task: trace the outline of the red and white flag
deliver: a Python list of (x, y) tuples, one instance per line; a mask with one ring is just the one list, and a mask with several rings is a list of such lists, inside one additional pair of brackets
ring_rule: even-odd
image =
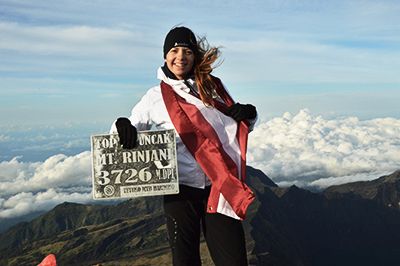
[(217, 92), (223, 102), (215, 102), (214, 108), (208, 107), (198, 98), (173, 87), (164, 82), (161, 82), (161, 89), (164, 101), (173, 124), (184, 144), (196, 160), (206, 175), (210, 178), (212, 185), (207, 208), (207, 212), (212, 213), (220, 213), (238, 219), (244, 219), (248, 207), (254, 199), (254, 194), (244, 182), (245, 176), (247, 140), (249, 129), (245, 121), (238, 123), (230, 117), (224, 114), (225, 110), (234, 103), (232, 99), (223, 86), (220, 80), (215, 78), (217, 86)]

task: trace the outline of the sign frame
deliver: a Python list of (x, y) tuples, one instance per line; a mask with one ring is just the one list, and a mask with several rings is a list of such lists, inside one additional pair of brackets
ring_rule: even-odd
[(97, 200), (112, 199), (131, 198), (149, 196), (179, 194), (179, 182), (177, 158), (175, 130), (171, 129), (170, 130), (142, 131), (138, 132), (136, 148), (130, 149), (123, 149), (119, 142), (119, 138), (118, 134), (97, 134), (91, 136), (92, 181), (92, 191), (93, 199)]

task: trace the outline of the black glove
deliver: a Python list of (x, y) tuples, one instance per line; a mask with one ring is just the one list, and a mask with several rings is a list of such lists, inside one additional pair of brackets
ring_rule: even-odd
[(120, 143), (124, 149), (131, 149), (135, 147), (136, 146), (137, 136), (137, 132), (136, 128), (132, 125), (129, 119), (124, 117), (117, 118), (116, 125), (120, 141)]
[(249, 104), (245, 104), (235, 103), (235, 104), (229, 107), (227, 111), (227, 115), (231, 117), (238, 122), (247, 119), (253, 119), (257, 116), (257, 112), (255, 107), (253, 105)]

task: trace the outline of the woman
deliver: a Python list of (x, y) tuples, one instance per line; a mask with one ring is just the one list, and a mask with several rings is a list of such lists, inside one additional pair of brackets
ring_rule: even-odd
[(204, 39), (197, 40), (192, 31), (185, 27), (175, 27), (167, 34), (164, 44), (164, 66), (158, 69), (158, 77), (161, 81), (160, 85), (151, 88), (134, 108), (129, 118), (118, 118), (110, 132), (118, 132), (122, 147), (129, 149), (135, 147), (137, 130), (162, 129), (175, 129), (177, 136), (177, 154), (180, 194), (164, 196), (164, 209), (167, 219), (167, 226), (174, 265), (201, 265), (199, 250), (201, 225), (214, 265), (247, 265), (245, 242), (241, 220), (244, 219), (247, 208), (254, 198), (254, 194), (243, 182), (245, 175), (245, 159), (248, 131), (255, 124), (257, 113), (254, 106), (234, 103), (219, 79), (211, 75), (212, 65), (219, 56), (219, 48), (208, 48)]

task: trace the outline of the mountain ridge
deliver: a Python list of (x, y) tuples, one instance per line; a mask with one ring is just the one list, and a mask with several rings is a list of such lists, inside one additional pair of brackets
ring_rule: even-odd
[[(281, 189), (260, 170), (248, 167), (247, 183), (256, 194), (256, 200), (250, 207), (244, 224), (250, 265), (374, 265), (400, 265), (396, 245), (400, 240), (400, 230), (396, 227), (400, 222), (400, 211), (381, 202), (379, 197), (363, 197), (363, 188), (370, 189), (374, 186), (378, 192), (384, 184), (387, 199), (399, 200), (397, 183), (400, 179), (399, 171), (372, 181), (364, 186), (355, 186), (351, 183), (317, 193), (293, 186)], [(160, 196), (151, 199), (139, 198), (108, 206), (87, 205), (72, 203), (64, 203), (30, 222), (17, 225), (0, 235), (0, 265), (36, 265), (45, 254), (55, 253), (60, 264), (65, 265), (86, 265), (100, 263), (104, 265), (170, 265), (170, 259), (168, 243)], [(202, 242), (203, 265), (213, 265), (204, 242)]]

